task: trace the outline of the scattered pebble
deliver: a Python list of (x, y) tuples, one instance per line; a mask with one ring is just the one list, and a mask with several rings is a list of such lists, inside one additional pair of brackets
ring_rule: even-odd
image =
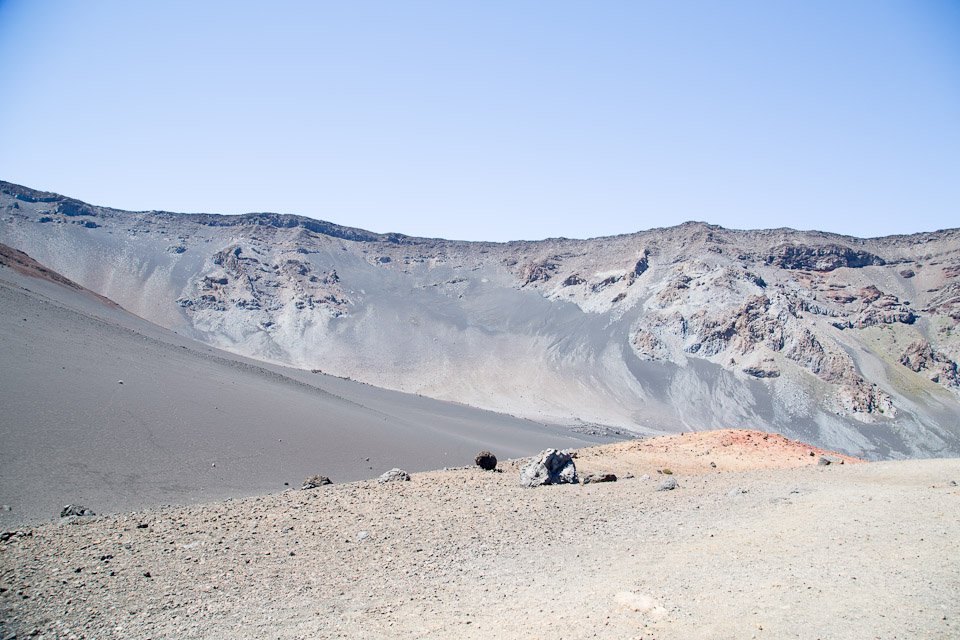
[(672, 477), (668, 477), (658, 486), (657, 491), (668, 491), (676, 489), (678, 486), (676, 479)]
[(603, 473), (593, 473), (585, 475), (582, 479), (582, 484), (612, 482), (616, 482), (618, 478), (615, 474), (608, 472)]
[(67, 504), (69, 505), (64, 506), (60, 513), (60, 517), (63, 518), (74, 516), (86, 517), (97, 515), (93, 511), (81, 505)]
[(321, 475), (314, 475), (305, 479), (301, 487), (301, 490), (308, 490), (332, 484), (331, 478)]

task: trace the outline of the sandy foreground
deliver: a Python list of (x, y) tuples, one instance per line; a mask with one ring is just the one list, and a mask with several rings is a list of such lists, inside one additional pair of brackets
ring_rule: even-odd
[[(765, 433), (723, 431), (646, 440), (581, 450), (576, 461), (581, 474), (609, 470), (635, 476), (610, 483), (525, 489), (518, 485), (518, 461), (501, 463), (499, 473), (463, 468), (415, 474), (410, 482), (382, 484), (365, 481), (195, 506), (165, 508), (24, 529), (0, 545), (0, 637), (60, 638), (840, 638), (960, 638), (960, 460), (924, 460), (857, 464), (849, 459), (817, 467), (821, 451)], [(672, 491), (656, 491), (668, 467), (680, 486)]]

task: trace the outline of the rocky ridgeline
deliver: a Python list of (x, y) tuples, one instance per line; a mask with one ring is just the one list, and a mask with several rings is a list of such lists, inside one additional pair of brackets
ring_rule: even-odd
[(264, 213), (230, 216), (117, 211), (0, 182), (0, 241), (156, 322), (241, 354), (543, 420), (671, 430), (750, 424), (814, 438), (861, 453), (893, 447), (902, 453), (960, 450), (960, 427), (925, 409), (931, 397), (960, 412), (957, 366), (960, 352), (960, 230), (871, 239), (790, 230), (736, 231), (699, 223), (592, 240), (551, 239), (538, 242), (472, 243), (374, 233), (296, 216)]
[[(928, 378), (950, 388), (960, 348), (954, 329), (957, 324), (956, 304), (960, 303), (960, 244), (955, 240), (936, 253), (923, 254), (926, 264), (897, 252), (887, 259), (864, 249), (828, 242), (818, 245), (784, 241), (764, 251), (743, 251), (753, 240), (776, 232), (738, 232), (693, 223), (664, 231), (664, 237), (687, 228), (690, 245), (681, 255), (669, 255), (659, 243), (670, 238), (651, 239), (635, 257), (622, 260), (620, 270), (603, 270), (590, 251), (553, 253), (544, 259), (525, 262), (508, 261), (521, 287), (538, 289), (552, 299), (569, 300), (592, 312), (642, 305), (642, 312), (630, 328), (629, 341), (634, 353), (643, 360), (683, 365), (694, 358), (707, 360), (757, 379), (779, 378), (784, 367), (799, 367), (832, 387), (832, 408), (866, 421), (895, 415), (896, 409), (892, 396), (865, 377), (849, 353), (850, 339), (834, 330), (851, 331), (859, 342), (858, 332), (872, 327), (901, 326), (906, 335), (924, 335), (916, 323), (921, 317), (940, 327), (935, 336), (937, 358), (934, 373)], [(903, 249), (931, 243), (934, 233), (915, 237), (883, 239), (872, 243)], [(870, 281), (875, 279), (894, 284), (898, 293), (909, 290), (925, 303), (919, 307)], [(919, 372), (909, 363), (911, 346), (897, 354), (897, 362)], [(917, 292), (917, 273), (934, 286)], [(603, 239), (582, 242), (586, 250), (592, 244), (617, 239)], [(783, 235), (806, 236), (801, 232), (783, 231)], [(871, 241), (843, 238), (852, 243), (864, 244)]]

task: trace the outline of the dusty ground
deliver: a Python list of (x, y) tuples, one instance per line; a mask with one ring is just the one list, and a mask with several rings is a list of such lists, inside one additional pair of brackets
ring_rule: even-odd
[[(160, 509), (35, 528), (0, 545), (0, 637), (89, 638), (561, 638), (955, 638), (960, 636), (960, 496), (958, 459), (816, 466), (808, 448), (751, 432), (718, 432), (581, 450), (578, 461), (584, 471), (614, 468), (636, 476), (614, 483), (525, 489), (518, 486), (514, 463), (503, 464), (504, 473), (462, 469), (415, 474), (411, 482), (383, 485), (361, 482), (198, 506)], [(655, 491), (667, 465), (680, 483), (675, 491)]]

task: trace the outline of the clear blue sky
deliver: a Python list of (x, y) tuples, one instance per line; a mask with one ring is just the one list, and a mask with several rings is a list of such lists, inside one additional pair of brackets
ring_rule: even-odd
[(960, 4), (957, 0), (649, 1), (345, 1), (289, 2), (77, 0), (0, 0), (0, 178), (118, 208), (230, 213), (272, 211), (301, 214), (377, 231), (465, 239), (505, 240), (607, 235), (698, 220), (739, 228), (774, 227), (816, 228), (864, 236), (960, 226)]

